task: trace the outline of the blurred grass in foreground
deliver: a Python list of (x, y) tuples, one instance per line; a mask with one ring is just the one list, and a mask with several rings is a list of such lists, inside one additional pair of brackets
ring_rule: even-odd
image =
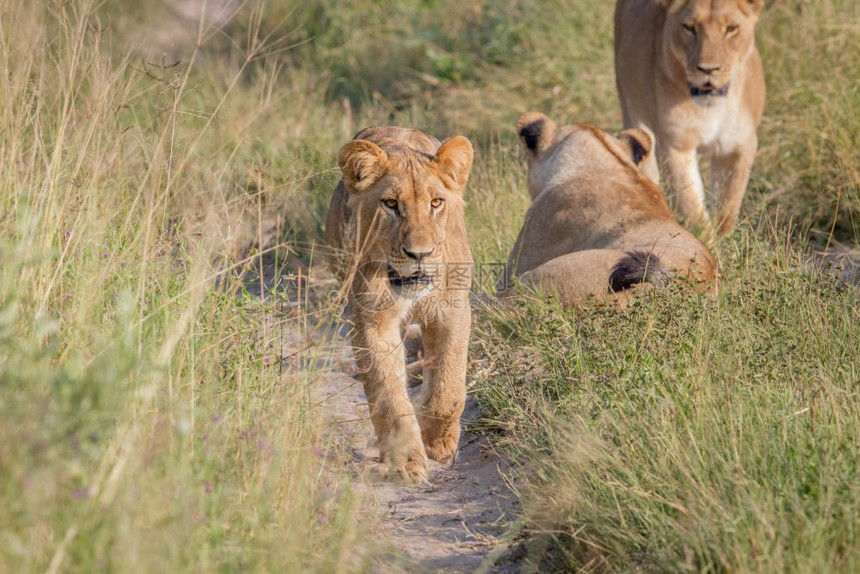
[[(4, 4), (0, 29), (0, 166), (0, 531), (0, 572), (342, 571), (361, 568), (364, 558), (355, 554), (357, 502), (341, 477), (326, 471), (327, 444), (307, 391), (316, 373), (280, 364), (281, 345), (305, 341), (306, 312), (292, 295), (280, 302), (237, 296), (252, 262), (239, 256), (263, 231), (264, 194), (277, 184), (288, 194), (291, 183), (271, 183), (263, 140), (245, 141), (267, 121), (277, 69), (265, 70), (253, 84), (241, 83), (243, 63), (200, 70), (193, 59), (173, 68), (142, 70), (140, 62), (119, 52), (94, 2)], [(286, 175), (300, 180), (311, 165)]]

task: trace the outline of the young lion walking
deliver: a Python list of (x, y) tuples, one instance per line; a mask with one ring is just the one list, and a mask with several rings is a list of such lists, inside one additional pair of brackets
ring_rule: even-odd
[[(427, 458), (442, 462), (453, 461), (460, 435), (460, 419), (465, 403), (465, 381), (471, 321), (469, 298), (472, 274), (472, 260), (465, 229), (462, 194), (472, 165), (473, 149), (467, 138), (458, 135), (442, 143), (418, 130), (395, 127), (376, 127), (363, 130), (342, 148), (338, 162), (344, 177), (333, 193), (326, 223), (326, 240), (335, 253), (329, 259), (337, 275), (347, 283), (353, 323), (352, 343), (380, 449), (380, 460), (408, 482), (427, 479)], [(423, 388), (416, 413), (407, 393), (403, 333), (413, 320), (421, 326), (425, 352)]]

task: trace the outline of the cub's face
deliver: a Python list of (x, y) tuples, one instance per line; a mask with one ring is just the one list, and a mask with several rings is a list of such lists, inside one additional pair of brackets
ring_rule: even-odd
[(683, 67), (691, 97), (699, 103), (711, 103), (729, 92), (737, 69), (742, 67), (754, 47), (754, 35), (756, 23), (763, 7), (763, 0), (661, 0), (667, 11), (667, 16), (664, 39), (676, 61)]
[(396, 148), (385, 151), (369, 141), (357, 140), (345, 145), (340, 156), (340, 163), (353, 211), (358, 215), (359, 238), (364, 238), (365, 244), (357, 246), (361, 253), (359, 271), (366, 280), (387, 281), (397, 294), (410, 298), (419, 297), (434, 286), (440, 286), (445, 262), (445, 243), (454, 228), (464, 228), (462, 192), (470, 171), (473, 153), (470, 141), (460, 135), (444, 142), (433, 157), (410, 149)]

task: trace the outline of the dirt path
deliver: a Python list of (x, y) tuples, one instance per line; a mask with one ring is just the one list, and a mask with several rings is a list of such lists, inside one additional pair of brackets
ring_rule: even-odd
[(375, 564), (374, 572), (509, 572), (515, 570), (506, 560), (498, 560), (509, 544), (502, 538), (516, 514), (517, 501), (504, 479), (508, 465), (494, 450), (489, 440), (470, 429), (470, 423), (479, 417), (478, 404), (469, 396), (463, 418), (464, 429), (456, 462), (450, 468), (430, 461), (430, 485), (408, 486), (372, 479), (368, 471), (378, 462), (378, 454), (361, 383), (349, 374), (353, 369), (352, 355), (348, 344), (340, 334), (335, 340), (330, 364), (314, 392), (318, 400), (325, 400), (331, 417), (330, 427), (335, 439), (341, 443), (355, 478), (356, 487), (376, 502), (384, 539), (390, 543), (389, 552)]

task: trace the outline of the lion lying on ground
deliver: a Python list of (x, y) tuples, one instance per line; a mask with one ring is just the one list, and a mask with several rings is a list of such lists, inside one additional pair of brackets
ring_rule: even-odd
[[(710, 236), (714, 227), (720, 236), (735, 229), (757, 147), (756, 129), (762, 117), (765, 103), (765, 85), (761, 57), (755, 45), (755, 26), (763, 7), (763, 0), (618, 0), (615, 15), (615, 56), (616, 80), (626, 128), (647, 127), (655, 133), (660, 161), (667, 170), (669, 189), (674, 193), (680, 217)], [(713, 203), (712, 222), (705, 205), (705, 191), (698, 165), (699, 153), (711, 158)]]
[[(420, 131), (395, 127), (376, 127), (363, 130), (343, 147), (338, 161), (344, 177), (333, 193), (326, 223), (326, 241), (335, 250), (330, 262), (341, 279), (347, 282), (353, 323), (352, 344), (380, 448), (380, 460), (409, 482), (427, 479), (427, 457), (440, 462), (452, 462), (460, 435), (459, 421), (466, 400), (465, 381), (471, 321), (469, 298), (472, 275), (472, 260), (465, 229), (462, 194), (472, 165), (473, 150), (469, 140), (459, 135), (442, 143)], [(407, 394), (403, 336), (411, 321), (420, 324), (425, 352), (423, 386), (417, 414)]]
[(657, 185), (639, 170), (651, 162), (653, 143), (650, 134), (642, 130), (626, 130), (615, 138), (588, 124), (559, 127), (542, 113), (526, 112), (517, 122), (517, 131), (525, 147), (528, 160), (528, 189), (533, 200), (508, 261), (506, 277), (518, 276), (523, 283), (537, 285), (557, 295), (564, 306), (575, 307), (589, 299), (623, 304), (639, 284), (646, 283), (661, 286), (673, 278), (685, 278), (706, 289), (716, 279), (716, 263), (706, 247), (675, 220)]

